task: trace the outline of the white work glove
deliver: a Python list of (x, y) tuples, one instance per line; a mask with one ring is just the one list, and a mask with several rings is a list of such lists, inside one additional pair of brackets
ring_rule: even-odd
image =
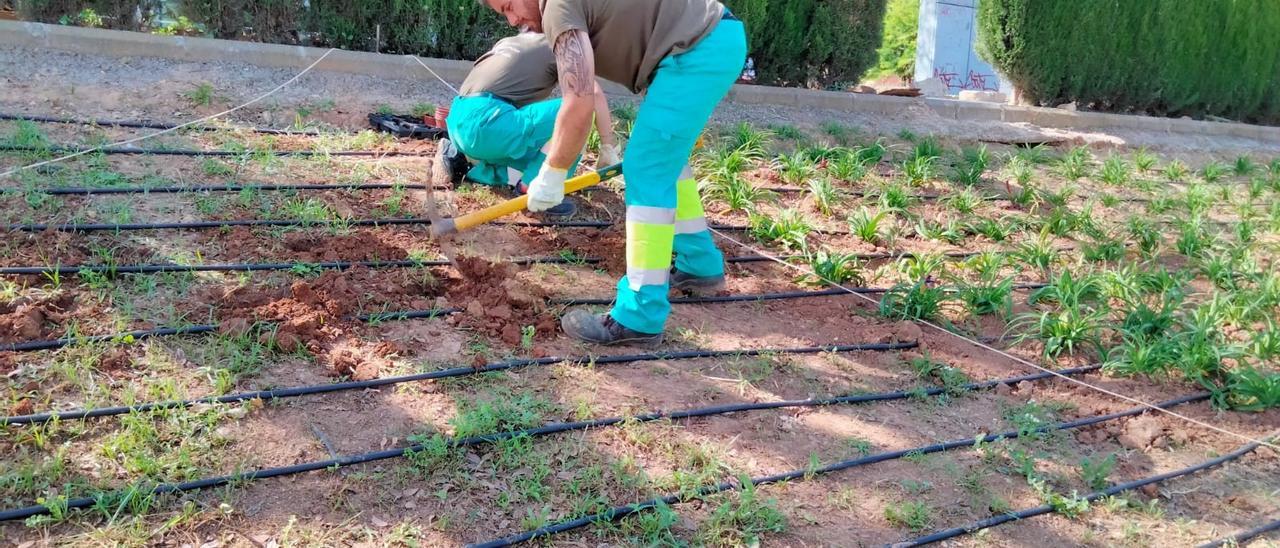
[(564, 199), (564, 185), (567, 175), (567, 169), (559, 169), (544, 165), (535, 178), (529, 184), (527, 193), (528, 199), (528, 210), (534, 212), (545, 211), (560, 204)]
[(601, 144), (598, 156), (598, 169), (619, 164), (622, 162), (622, 152), (620, 146), (616, 144), (612, 145), (605, 145)]

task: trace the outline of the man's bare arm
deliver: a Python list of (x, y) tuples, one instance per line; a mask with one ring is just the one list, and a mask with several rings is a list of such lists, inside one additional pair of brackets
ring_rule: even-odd
[(600, 143), (604, 146), (616, 145), (616, 139), (613, 132), (613, 118), (608, 104), (606, 95), (597, 81), (595, 88), (595, 99), (594, 103), (595, 119), (595, 125), (600, 137)]
[(596, 87), (593, 50), (586, 31), (572, 30), (563, 33), (556, 39), (554, 47), (560, 85), (562, 90), (563, 100), (558, 114), (547, 160), (549, 166), (566, 170), (580, 154), (589, 134), (596, 95)]

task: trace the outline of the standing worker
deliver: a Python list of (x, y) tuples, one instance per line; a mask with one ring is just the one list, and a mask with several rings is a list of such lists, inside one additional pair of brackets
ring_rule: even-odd
[[(548, 99), (557, 84), (557, 72), (552, 50), (542, 34), (523, 33), (499, 41), (475, 62), (452, 104), (446, 123), (450, 138), (440, 142), (437, 163), (447, 170), (455, 184), (466, 178), (485, 185), (513, 188), (517, 194), (524, 194), (528, 184), (539, 171), (546, 156), (544, 149), (552, 134), (562, 99)], [(600, 140), (600, 165), (605, 166), (620, 163), (620, 153), (612, 129), (612, 119), (602, 90), (596, 84), (593, 88), (593, 103)], [(567, 216), (573, 214), (574, 206), (566, 201), (547, 209), (551, 216)], [(475, 167), (469, 166), (468, 157), (476, 162)]]
[[(479, 0), (504, 16), (512, 26), (543, 33), (552, 45), (564, 99), (556, 123), (545, 165), (529, 186), (529, 209), (538, 211), (553, 207), (562, 201), (566, 176), (589, 133), (596, 74), (644, 95), (625, 151), (627, 259), (627, 274), (618, 282), (616, 302), (609, 314), (597, 315), (578, 308), (563, 317), (561, 326), (570, 337), (599, 344), (659, 344), (669, 311), (668, 288), (696, 291), (718, 290), (724, 286), (723, 257), (709, 233), (688, 157), (715, 108), (741, 73), (746, 56), (745, 28), (739, 21), (717, 0)], [(676, 256), (674, 274), (671, 270), (673, 249)]]

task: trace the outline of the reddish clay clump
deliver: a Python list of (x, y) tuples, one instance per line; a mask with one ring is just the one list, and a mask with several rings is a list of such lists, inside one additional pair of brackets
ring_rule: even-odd
[(97, 368), (98, 370), (109, 374), (123, 372), (131, 367), (133, 360), (125, 350), (119, 349), (114, 349), (107, 352), (100, 356)]
[(60, 296), (26, 302), (12, 303), (0, 309), (0, 342), (17, 342), (34, 340), (45, 338), (48, 333), (47, 324), (60, 322), (65, 319), (74, 302), (74, 297), (68, 293)]
[(339, 348), (329, 352), (328, 361), (333, 373), (339, 376), (345, 376), (357, 381), (374, 379), (378, 377), (383, 366), (382, 360), (375, 356), (363, 357), (352, 348)]
[(448, 294), (450, 301), (464, 308), (465, 312), (451, 318), (456, 324), (502, 340), (505, 344), (516, 345), (522, 341), (522, 329), (526, 326), (534, 326), (537, 334), (545, 336), (555, 332), (556, 326), (554, 318), (544, 309), (542, 296), (529, 293), (528, 288), (520, 285), (514, 278), (513, 266), (508, 263), (497, 263), (474, 257), (458, 257), (455, 261), (455, 267), (462, 277), (457, 280), (450, 280)]

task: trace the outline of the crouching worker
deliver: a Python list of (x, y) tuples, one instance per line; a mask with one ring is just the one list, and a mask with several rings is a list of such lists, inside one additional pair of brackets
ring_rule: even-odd
[(695, 179), (687, 165), (688, 157), (715, 108), (740, 75), (747, 56), (744, 25), (717, 0), (480, 0), (504, 16), (511, 25), (542, 32), (553, 46), (564, 98), (545, 166), (530, 184), (530, 209), (554, 206), (562, 201), (566, 174), (589, 134), (596, 75), (644, 94), (626, 149), (626, 275), (618, 282), (616, 300), (609, 314), (598, 315), (582, 309), (572, 310), (562, 318), (562, 329), (571, 337), (598, 344), (659, 344), (670, 309), (668, 288), (688, 290), (715, 290), (725, 285), (723, 259), (707, 227)]
[[(455, 185), (465, 178), (477, 183), (514, 190), (518, 194), (524, 194), (546, 160), (545, 148), (552, 135), (562, 100), (549, 98), (557, 83), (557, 70), (551, 46), (541, 34), (523, 33), (502, 40), (477, 60), (452, 103), (446, 124), (450, 139), (441, 141), (437, 161), (447, 168)], [(594, 85), (594, 107), (600, 138), (600, 165), (605, 166), (620, 163), (620, 152), (612, 130), (612, 120), (605, 97), (599, 86)], [(546, 210), (549, 216), (562, 217), (572, 215), (576, 208), (567, 200)]]

